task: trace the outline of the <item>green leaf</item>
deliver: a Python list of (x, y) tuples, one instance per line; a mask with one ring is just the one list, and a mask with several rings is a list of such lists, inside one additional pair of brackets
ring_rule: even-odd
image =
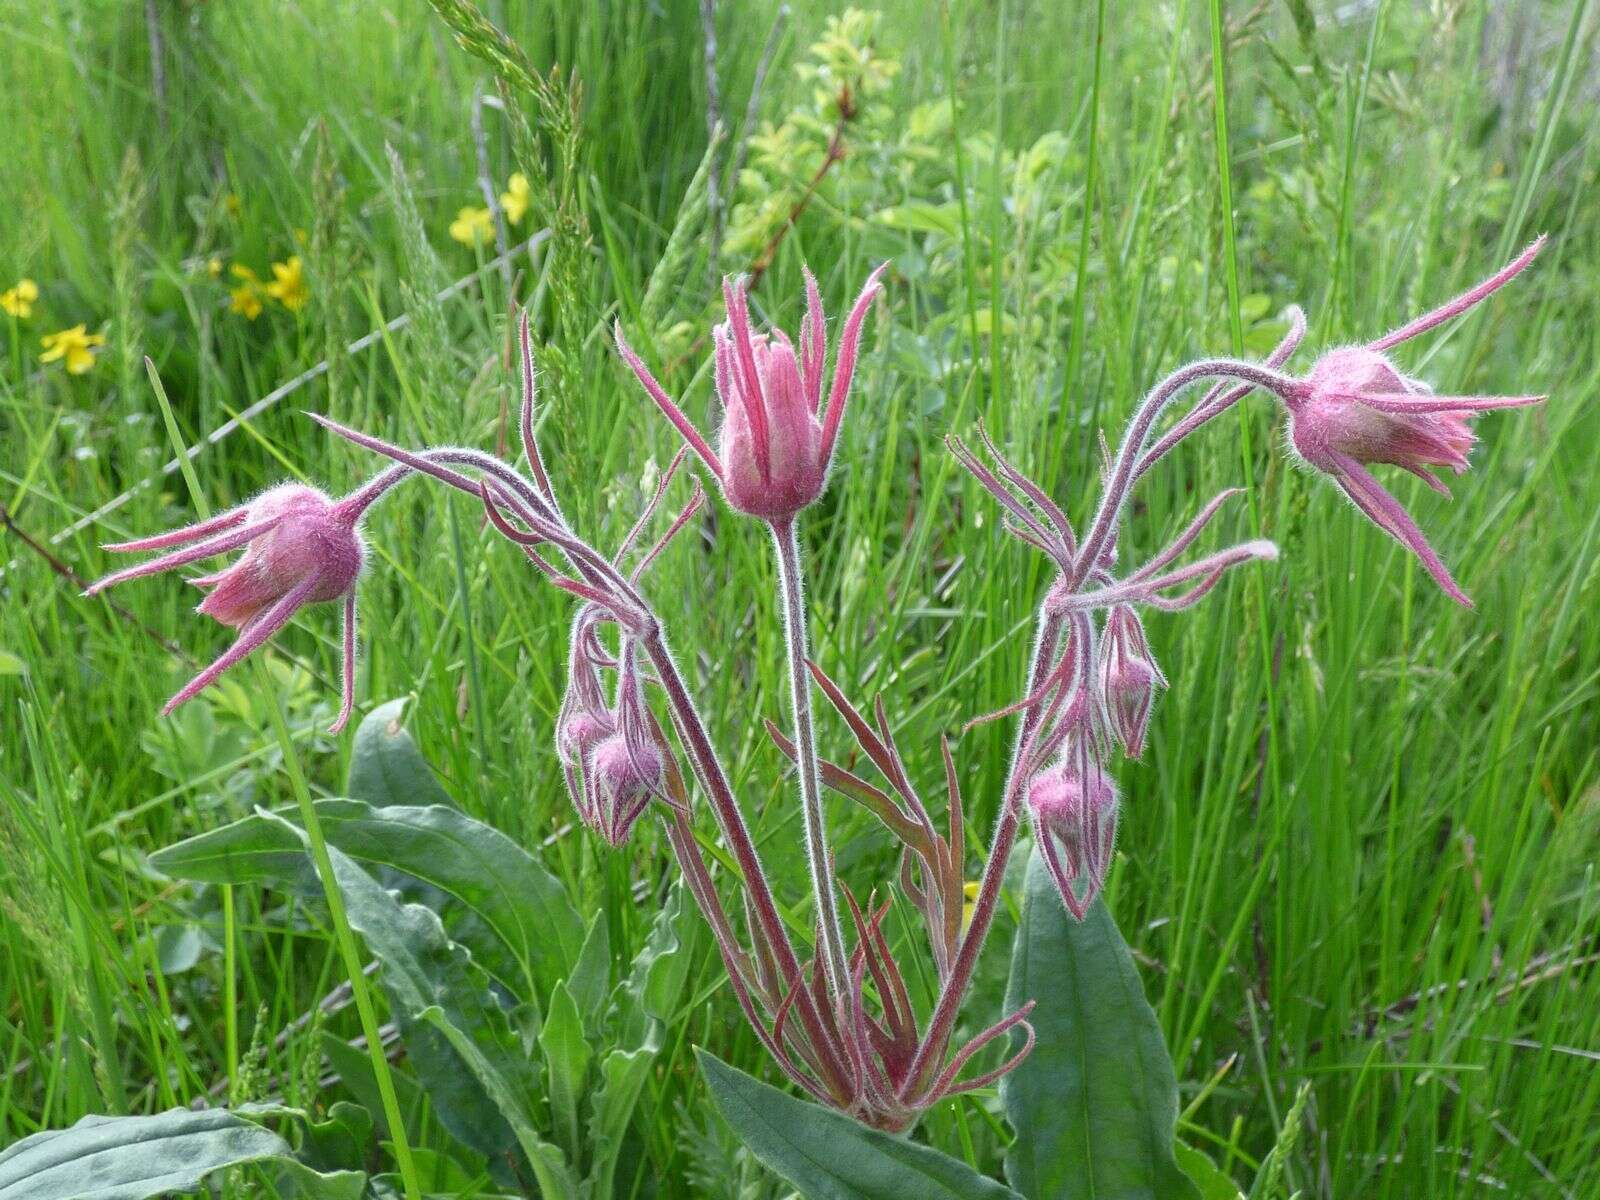
[(558, 1137), (572, 1162), (577, 1165), (582, 1151), (579, 1135), (578, 1107), (593, 1053), (585, 1037), (584, 1022), (578, 1005), (565, 985), (558, 985), (551, 995), (539, 1041), (544, 1057), (550, 1104)]
[(812, 1200), (1017, 1200), (1016, 1194), (998, 1182), (979, 1175), (967, 1165), (926, 1146), (867, 1128), (851, 1119), (769, 1087), (697, 1047), (699, 1065), (717, 1107), (739, 1138), (761, 1161)]
[(1097, 900), (1082, 923), (1072, 921), (1037, 850), (1028, 863), (1021, 925), (1015, 942), (1006, 1005), (1009, 1010), (1035, 1000), (1030, 1019), (1038, 1040), (1027, 1058), (1000, 1081), (1000, 1092), (1017, 1137), (1007, 1157), (1007, 1176), (1013, 1186), (1033, 1200), (1194, 1200), (1199, 1192), (1179, 1168), (1173, 1150), (1178, 1098), (1173, 1071), (1159, 1026), (1127, 948), (1104, 902)]
[(608, 924), (604, 911), (599, 911), (592, 919), (580, 953), (565, 984), (567, 989), (580, 1012), (600, 1015), (610, 980), (610, 949)]
[(1245, 1200), (1243, 1196), (1231, 1178), (1216, 1166), (1209, 1156), (1179, 1141), (1175, 1146), (1175, 1154), (1181, 1169), (1197, 1187), (1203, 1200)]
[(959, 237), (961, 230), (959, 206), (953, 202), (942, 204), (923, 202), (912, 202), (882, 209), (873, 216), (874, 221), (889, 228), (909, 232), (929, 232), (942, 234), (952, 238)]
[(273, 1131), (221, 1109), (176, 1109), (150, 1116), (87, 1116), (66, 1130), (40, 1132), (16, 1142), (0, 1154), (0, 1200), (136, 1200), (176, 1192), (193, 1192), (212, 1171), (259, 1162), (287, 1177), (285, 1191), (319, 1200), (359, 1200), (367, 1178), (360, 1172), (317, 1173), (296, 1160), (289, 1143)]
[[(449, 807), (376, 806), (359, 800), (332, 799), (315, 802), (327, 841), (364, 866), (387, 866), (428, 883), (456, 899), (480, 919), (485, 929), (465, 927), (458, 934), (475, 959), (520, 999), (546, 992), (569, 974), (584, 944), (583, 927), (560, 882), (506, 835)], [(286, 826), (261, 815), (252, 815), (157, 851), (150, 860), (155, 869), (175, 878), (216, 884), (288, 880), (315, 889), (310, 866), (293, 826)]]
[(589, 1145), (592, 1165), (587, 1182), (591, 1196), (610, 1196), (614, 1189), (614, 1178), (625, 1135), (661, 1043), (663, 1023), (675, 1015), (691, 962), (692, 937), (698, 926), (698, 914), (685, 901), (684, 889), (677, 885), (655, 917), (649, 937), (634, 958), (628, 974), (613, 992), (607, 1031), (612, 1049), (602, 1057), (590, 1103)]
[[(538, 1092), (536, 1075), (506, 1017), (493, 1000), (486, 977), (462, 947), (450, 941), (437, 914), (421, 905), (401, 903), (341, 850), (329, 844), (328, 853), (350, 925), (384, 967), (380, 977), (411, 1062), (442, 1123), (460, 1141), (486, 1155), (491, 1164), (502, 1162), (517, 1141), (507, 1115), (462, 1065), (458, 1054), (433, 1023), (420, 1022), (419, 1013), (437, 1007), (514, 1083), (517, 1093), (530, 1098)], [(283, 818), (257, 811), (267, 823), (281, 825), (299, 839), (305, 835)]]
[[(322, 1030), (320, 1045), (330, 1067), (373, 1119), (376, 1133), (392, 1141), (395, 1134), (388, 1127), (384, 1114), (380, 1089), (372, 1069), (371, 1061), (365, 1050), (352, 1045), (328, 1030)], [(413, 1075), (394, 1066), (391, 1074), (407, 1136), (414, 1146), (424, 1141), (427, 1098)]]
[(401, 720), (408, 698), (400, 698), (379, 706), (361, 722), (354, 737), (346, 788), (347, 795), (381, 807), (393, 805), (422, 806), (436, 804), (454, 808), (454, 802), (442, 787)]
[(436, 1027), (458, 1053), (467, 1066), (506, 1115), (532, 1168), (538, 1183), (542, 1200), (576, 1200), (578, 1194), (563, 1154), (558, 1148), (543, 1139), (534, 1124), (527, 1107), (532, 1097), (520, 1091), (514, 1079), (508, 1078), (500, 1066), (483, 1053), (477, 1042), (450, 1021), (441, 1009), (434, 1007), (423, 1010), (417, 1017)]

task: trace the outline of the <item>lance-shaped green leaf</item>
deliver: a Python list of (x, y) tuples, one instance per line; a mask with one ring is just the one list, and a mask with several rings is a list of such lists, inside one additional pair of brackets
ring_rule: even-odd
[(1006, 1160), (1008, 1180), (1031, 1200), (1198, 1200), (1198, 1191), (1178, 1166), (1174, 1152), (1177, 1094), (1173, 1070), (1159, 1026), (1129, 952), (1104, 902), (1097, 900), (1081, 924), (1071, 919), (1037, 850), (1027, 867), (1022, 922), (1015, 942), (1006, 1003), (1008, 1010), (1034, 1000), (1029, 1019), (1037, 1037), (1033, 1052), (1001, 1080), (1000, 1089), (1016, 1138)]
[[(391, 867), (446, 892), (480, 919), (460, 929), (458, 938), (509, 991), (525, 1000), (546, 992), (570, 973), (584, 942), (584, 929), (561, 884), (530, 855), (502, 833), (449, 807), (376, 806), (359, 800), (332, 799), (315, 802), (327, 842), (366, 867)], [(152, 866), (171, 877), (209, 883), (240, 883), (287, 880), (314, 891), (317, 885), (294, 826), (276, 822), (258, 813), (159, 850), (150, 857)]]
[(768, 1167), (813, 1200), (1020, 1200), (1014, 1191), (933, 1148), (865, 1127), (849, 1118), (770, 1087), (697, 1048), (699, 1066), (718, 1109), (744, 1144)]
[(593, 1052), (585, 1036), (584, 1021), (577, 1004), (565, 985), (558, 985), (551, 995), (539, 1039), (540, 1048), (543, 1052), (550, 1104), (558, 1138), (572, 1163), (578, 1164), (584, 1148), (580, 1139), (578, 1110)]
[(502, 1065), (483, 1053), (477, 1042), (452, 1023), (441, 1009), (434, 1007), (422, 1011), (418, 1018), (436, 1027), (456, 1050), (467, 1067), (506, 1114), (537, 1181), (542, 1200), (575, 1200), (580, 1195), (561, 1150), (544, 1140), (537, 1129), (527, 1108), (532, 1098), (518, 1090), (518, 1084), (504, 1072)]
[[(412, 1064), (443, 1125), (463, 1143), (485, 1154), (491, 1164), (502, 1163), (517, 1141), (507, 1112), (462, 1065), (453, 1039), (446, 1038), (436, 1023), (419, 1021), (419, 1013), (434, 1007), (510, 1080), (519, 1104), (531, 1104), (539, 1091), (538, 1078), (504, 1012), (495, 1004), (486, 977), (462, 947), (448, 938), (437, 914), (422, 905), (401, 903), (341, 850), (330, 844), (328, 853), (350, 925), (382, 965), (380, 977)], [(300, 840), (305, 834), (285, 819), (257, 810), (266, 822), (284, 827)]]
[(284, 1194), (296, 1194), (312, 1200), (358, 1200), (365, 1186), (366, 1175), (355, 1171), (318, 1172), (299, 1162), (288, 1142), (272, 1130), (222, 1109), (176, 1109), (150, 1116), (87, 1116), (68, 1129), (38, 1133), (17, 1141), (0, 1154), (0, 1200), (132, 1200), (196, 1190), (210, 1173), (230, 1167), (258, 1164), (279, 1178)]
[(401, 698), (386, 703), (373, 710), (360, 724), (354, 736), (350, 763), (345, 790), (347, 795), (381, 807), (393, 805), (417, 806), (440, 805), (454, 807), (454, 802), (439, 783), (432, 770), (401, 721), (408, 699)]
[(631, 964), (628, 975), (615, 990), (607, 1024), (608, 1042), (615, 1047), (601, 1057), (591, 1095), (591, 1115), (588, 1132), (592, 1165), (587, 1180), (590, 1196), (602, 1197), (613, 1194), (614, 1178), (627, 1130), (661, 1045), (663, 1025), (675, 1017), (692, 958), (692, 940), (699, 926), (697, 913), (686, 903), (684, 888), (675, 886), (653, 922), (651, 933)]

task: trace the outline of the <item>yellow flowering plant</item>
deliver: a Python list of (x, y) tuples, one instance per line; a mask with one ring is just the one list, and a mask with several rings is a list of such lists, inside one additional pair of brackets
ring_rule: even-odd
[(95, 365), (97, 348), (105, 344), (105, 335), (98, 333), (88, 333), (85, 324), (81, 324), (41, 337), (42, 350), (40, 361), (44, 363), (63, 361), (68, 372), (74, 375), (83, 375)]
[(22, 277), (14, 286), (0, 293), (0, 307), (7, 315), (20, 320), (29, 319), (32, 314), (34, 304), (39, 298), (39, 288), (34, 280)]
[(507, 220), (512, 225), (519, 225), (524, 218), (531, 204), (531, 188), (525, 175), (521, 172), (514, 172), (507, 181), (507, 190), (501, 193), (500, 201)]
[(492, 218), (488, 207), (465, 206), (459, 209), (456, 219), (449, 226), (449, 234), (452, 239), (466, 246), (478, 246), (492, 240), (494, 234)]
[(302, 258), (298, 255), (291, 255), (286, 262), (272, 263), (273, 281), (265, 285), (265, 293), (291, 312), (298, 313), (310, 301), (310, 291), (304, 276)]
[(230, 311), (253, 321), (258, 318), (263, 309), (263, 290), (260, 279), (250, 267), (234, 262), (229, 269), (231, 274), (239, 283), (230, 290)]

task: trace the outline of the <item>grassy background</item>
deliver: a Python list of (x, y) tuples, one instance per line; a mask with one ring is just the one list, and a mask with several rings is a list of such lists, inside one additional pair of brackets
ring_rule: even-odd
[[(1149, 623), (1173, 689), (1159, 707), (1147, 760), (1122, 770), (1127, 815), (1110, 893), (1180, 1066), (1184, 1134), (1246, 1181), (1302, 1083), (1313, 1086), (1289, 1181), (1313, 1196), (1593, 1195), (1600, 1183), (1600, 982), (1596, 879), (1600, 554), (1600, 273), (1594, 13), (1579, 4), (1230, 5), (1220, 32), (1206, 2), (1107, 8), (1102, 42), (1093, 5), (884, 1), (875, 50), (900, 66), (846, 133), (851, 152), (783, 243), (756, 296), (765, 317), (794, 323), (802, 256), (839, 312), (872, 262), (895, 260), (888, 298), (874, 316), (833, 489), (808, 524), (817, 658), (859, 698), (884, 691), (922, 780), (938, 779), (937, 734), (1014, 699), (1026, 660), (1025, 623), (1048, 578), (944, 455), (940, 438), (982, 419), (1078, 517), (1091, 501), (1096, 426), (1116, 429), (1144, 387), (1187, 356), (1272, 341), (1285, 303), (1308, 309), (1308, 349), (1374, 335), (1485, 274), (1539, 230), (1554, 236), (1539, 264), (1483, 316), (1402, 352), (1439, 389), (1551, 393), (1545, 408), (1484, 418), (1474, 468), (1449, 502), (1396, 482), (1478, 606), (1460, 611), (1396, 547), (1278, 453), (1279, 424), (1264, 400), (1213, 428), (1145, 485), (1124, 553), (1153, 549), (1215, 488), (1250, 478), (1255, 496), (1216, 537), (1263, 528), (1285, 556), (1226, 584), (1194, 614)], [(156, 471), (172, 450), (139, 359), (153, 357), (188, 442), (478, 262), (445, 229), (477, 195), (471, 96), (488, 78), (419, 1), (156, 3), (162, 86), (142, 5), (59, 0), (0, 8), (8, 119), (0, 197), (0, 289), (27, 275), (44, 291), (31, 319), (10, 325), (0, 387), (0, 496), (15, 527), (42, 541)], [(208, 660), (226, 632), (194, 623), (177, 579), (154, 580), (87, 602), (9, 529), (0, 551), (0, 1142), (100, 1111), (152, 1111), (232, 1084), (235, 1096), (300, 1095), (317, 1068), (308, 1031), (273, 1040), (339, 982), (333, 944), (269, 895), (237, 894), (238, 969), (227, 982), (218, 901), (171, 886), (141, 865), (145, 852), (289, 794), (261, 690), (248, 672), (166, 721), (155, 710), (191, 669), (157, 642)], [(584, 80), (577, 179), (592, 246), (561, 285), (546, 254), (518, 260), (518, 286), (560, 359), (545, 429), (556, 479), (578, 523), (604, 545), (625, 529), (673, 441), (606, 349), (603, 322), (619, 314), (702, 415), (710, 385), (691, 346), (713, 299), (703, 254), (670, 265), (664, 302), (641, 314), (641, 298), (706, 144), (705, 89), (696, 4), (507, 4), (491, 9), (540, 67), (558, 62)], [(463, 807), (543, 852), (585, 911), (605, 910), (619, 963), (634, 952), (671, 863), (654, 828), (612, 855), (575, 833), (550, 745), (570, 612), (460, 501), (415, 486), (374, 512), (359, 695), (364, 706), (412, 694), (407, 723)], [(497, 445), (509, 396), (504, 284), (495, 273), (207, 449), (195, 466), (213, 508), (289, 475), (352, 488), (372, 465), (297, 414), (307, 407), (401, 440)], [(788, 897), (803, 895), (797, 810), (756, 715), (782, 712), (781, 641), (764, 538), (722, 512), (659, 566), (653, 586)], [(737, 1171), (694, 1074), (691, 1044), (765, 1072), (704, 946), (689, 1007), (643, 1104), (631, 1194), (732, 1195)], [(324, 736), (337, 678), (337, 619), (313, 609), (270, 657), (314, 784), (335, 791), (349, 743)], [(804, 153), (753, 145), (723, 266), (751, 263), (763, 197), (792, 195), (822, 144), (807, 120), (790, 121)], [(184, 522), (192, 502), (174, 474), (51, 551), (84, 577), (108, 568), (97, 543)], [(258, 270), (297, 251), (308, 258), (313, 303), (244, 321), (204, 267), (211, 255)], [(762, 123), (814, 112), (813, 82), (798, 71), (835, 5), (793, 3), (758, 111)], [(737, 134), (775, 6), (721, 6), (722, 106)], [(931, 1112), (926, 1136), (996, 1171), (1006, 1134), (989, 1094)], [(975, 841), (983, 842), (1006, 761), (1005, 730), (986, 727), (957, 742)], [(866, 819), (837, 809), (840, 870), (860, 889), (889, 874), (889, 848)], [(108, 334), (96, 367), (78, 379), (36, 361), (39, 334), (81, 322)], [(506, 120), (486, 110), (486, 147), (497, 186), (518, 164)], [(1212, 35), (1225, 43), (1226, 174), (1221, 176)], [(974, 1008), (997, 1004), (1007, 950), (994, 942)], [(847, 731), (823, 719), (824, 750), (845, 755)], [(403, 219), (409, 191), (435, 257)], [(385, 144), (403, 160), (408, 187), (394, 187)]]

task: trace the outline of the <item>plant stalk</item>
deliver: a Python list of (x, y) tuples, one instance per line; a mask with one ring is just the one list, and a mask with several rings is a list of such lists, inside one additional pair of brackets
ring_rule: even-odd
[(836, 1004), (842, 1002), (850, 975), (837, 908), (822, 802), (808, 666), (807, 621), (796, 524), (792, 518), (772, 525), (784, 618), (785, 635), (807, 861), (818, 916), (823, 962), (828, 975), (829, 991)]

